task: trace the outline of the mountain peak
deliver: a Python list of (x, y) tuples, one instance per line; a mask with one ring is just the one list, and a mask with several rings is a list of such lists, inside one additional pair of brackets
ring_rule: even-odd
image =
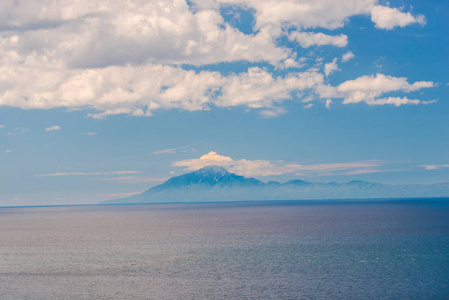
[(196, 171), (195, 172), (203, 174), (212, 175), (216, 175), (223, 176), (230, 173), (224, 168), (220, 166), (214, 165), (209, 165), (211, 166), (206, 166)]
[(162, 184), (154, 187), (142, 194), (165, 191), (172, 189), (176, 189), (177, 193), (179, 193), (179, 189), (188, 191), (199, 190), (203, 191), (215, 188), (219, 189), (222, 188), (233, 188), (237, 187), (242, 188), (248, 188), (256, 186), (260, 187), (264, 185), (263, 183), (256, 179), (250, 178), (248, 179), (229, 172), (221, 166), (211, 165), (195, 171), (171, 178)]

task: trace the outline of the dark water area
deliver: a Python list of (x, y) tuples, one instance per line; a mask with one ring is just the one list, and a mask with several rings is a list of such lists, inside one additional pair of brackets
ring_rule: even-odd
[(424, 199), (411, 201), (359, 202), (322, 202), (318, 201), (135, 205), (0, 208), (0, 299), (449, 299), (449, 201)]

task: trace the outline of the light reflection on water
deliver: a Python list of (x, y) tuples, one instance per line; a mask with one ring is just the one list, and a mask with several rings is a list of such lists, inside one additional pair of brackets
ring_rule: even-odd
[(285, 299), (308, 298), (449, 298), (449, 202), (428, 201), (416, 202), (315, 204), (298, 202), (282, 203), (252, 203), (53, 207), (8, 208), (0, 209), (0, 299), (59, 299), (63, 298), (90, 299), (95, 298), (124, 299), (179, 299), (270, 298)]

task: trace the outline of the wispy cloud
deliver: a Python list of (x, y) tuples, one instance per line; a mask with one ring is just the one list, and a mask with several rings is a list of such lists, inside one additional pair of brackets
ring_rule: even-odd
[(420, 165), (420, 167), (424, 167), (427, 170), (435, 170), (445, 168), (449, 168), (449, 164), (443, 164), (441, 165)]
[(70, 169), (70, 166), (67, 166), (63, 167), (59, 166), (55, 169), (61, 170), (59, 169)]
[(235, 160), (230, 157), (223, 156), (212, 151), (196, 159), (191, 159), (174, 162), (172, 165), (178, 167), (184, 167), (189, 171), (193, 171), (209, 165), (218, 165), (226, 168), (231, 172), (241, 175), (248, 176), (267, 176), (288, 174), (295, 173), (299, 173), (307, 175), (312, 175), (329, 173), (329, 175), (342, 175), (346, 172), (369, 172), (374, 172), (376, 168), (384, 164), (379, 161), (373, 160), (365, 161), (319, 164), (311, 164), (307, 165), (303, 164), (292, 163), (281, 161), (259, 160), (251, 160), (243, 159)]
[(272, 108), (260, 111), (260, 115), (264, 118), (275, 118), (280, 116), (286, 113), (287, 112), (284, 108), (280, 107), (274, 107)]
[(52, 131), (61, 130), (61, 127), (57, 125), (56, 125), (49, 127), (44, 130), (46, 131)]
[(14, 128), (14, 129), (8, 132), (7, 135), (12, 136), (21, 135), (26, 133), (30, 131), (29, 129), (19, 128)]
[(100, 181), (118, 181), (130, 183), (136, 183), (155, 182), (163, 182), (167, 180), (169, 178), (165, 177), (143, 177), (131, 176), (127, 176), (125, 177), (119, 177), (103, 178), (97, 179)]
[(154, 155), (161, 154), (172, 154), (177, 152), (177, 149), (175, 148), (169, 148), (171, 149), (160, 150), (152, 152), (151, 154), (156, 154)]
[(85, 132), (87, 133), (83, 133), (80, 135), (93, 136), (97, 135), (97, 133), (95, 132)]
[(14, 152), (10, 149), (9, 149), (4, 152), (9, 153)]
[(304, 109), (309, 109), (315, 105), (313, 103), (309, 103), (304, 105), (303, 106)]
[(5, 125), (0, 125), (0, 128), (5, 128)]
[(361, 169), (359, 170), (353, 170), (342, 173), (341, 175), (355, 175), (366, 174), (375, 173), (386, 172), (390, 172), (394, 170), (383, 170), (365, 169)]
[(182, 147), (172, 148), (160, 150), (157, 150), (153, 152), (147, 153), (140, 155), (128, 157), (129, 158), (140, 158), (153, 155), (170, 154), (180, 153), (191, 152), (197, 152), (198, 150), (190, 146), (184, 146)]
[(59, 173), (41, 174), (34, 175), (32, 176), (41, 177), (45, 177), (64, 176), (92, 176), (111, 175), (116, 175), (135, 174), (139, 174), (142, 172), (138, 171), (116, 171), (112, 172), (96, 172), (92, 173), (82, 172)]

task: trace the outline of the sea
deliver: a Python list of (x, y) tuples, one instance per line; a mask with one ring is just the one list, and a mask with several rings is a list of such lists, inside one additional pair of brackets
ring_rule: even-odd
[(226, 203), (69, 206), (0, 208), (0, 299), (449, 299), (449, 199), (405, 199), (381, 201), (281, 201)]

